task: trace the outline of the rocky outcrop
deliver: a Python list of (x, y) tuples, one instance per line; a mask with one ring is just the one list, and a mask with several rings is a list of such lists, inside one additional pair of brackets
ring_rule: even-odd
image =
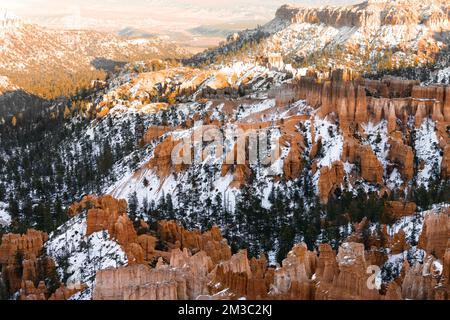
[(174, 221), (167, 221), (163, 220), (158, 223), (158, 228), (157, 233), (160, 241), (165, 244), (170, 248), (178, 248), (182, 249), (187, 248), (193, 253), (204, 251), (212, 260), (214, 264), (224, 261), (229, 260), (231, 256), (231, 251), (226, 240), (222, 237), (220, 229), (216, 226), (212, 227), (212, 229), (202, 234), (199, 230), (189, 231), (180, 226)]
[(289, 153), (283, 161), (283, 169), (284, 177), (289, 180), (293, 180), (299, 177), (303, 166), (303, 161), (302, 154), (304, 149), (304, 145), (303, 136), (299, 134), (291, 133), (293, 134), (283, 136), (280, 140), (280, 144), (284, 145), (289, 147)]
[(49, 239), (46, 233), (32, 229), (28, 229), (26, 234), (21, 235), (19, 234), (7, 234), (3, 235), (0, 247), (0, 264), (4, 264), (13, 263), (16, 259), (16, 254), (19, 252), (26, 259), (39, 256), (43, 247), (44, 242)]
[(72, 286), (68, 287), (63, 284), (51, 295), (51, 297), (47, 300), (60, 300), (58, 301), (65, 300), (69, 300), (73, 295), (86, 289), (86, 286), (81, 284), (76, 286)]
[(128, 203), (124, 200), (118, 200), (108, 195), (101, 197), (87, 196), (79, 203), (69, 209), (69, 212), (76, 213), (83, 209), (87, 209), (87, 216), (86, 220), (87, 228), (86, 232), (87, 236), (100, 231), (107, 230), (111, 238), (116, 240), (123, 248), (128, 258), (130, 264), (144, 262), (144, 251), (138, 242), (138, 237), (133, 225), (126, 212)]
[(0, 247), (0, 259), (1, 275), (7, 284), (10, 294), (19, 291), (19, 298), (22, 300), (46, 300), (51, 293), (46, 287), (44, 281), (58, 285), (60, 280), (56, 278), (56, 269), (55, 262), (48, 256), (42, 255), (43, 251), (44, 242), (48, 240), (48, 236), (46, 233), (29, 229), (26, 234), (9, 234), (3, 235)]
[(223, 262), (216, 266), (212, 273), (212, 283), (215, 287), (212, 288), (214, 293), (220, 292), (221, 290), (228, 289), (229, 291), (229, 295), (233, 295), (238, 298), (246, 296), (247, 292), (248, 282), (252, 277), (252, 273), (246, 250), (242, 250), (234, 255), (227, 261)]
[(441, 176), (444, 178), (450, 178), (450, 145), (449, 145), (445, 147), (442, 159), (441, 168)]
[(447, 248), (444, 255), (443, 262), (443, 271), (442, 275), (443, 279), (443, 285), (447, 286), (447, 288), (450, 284), (450, 239), (447, 245)]
[(331, 168), (327, 167), (322, 167), (320, 170), (320, 174), (319, 181), (318, 185), (320, 194), (321, 202), (325, 204), (328, 200), (330, 194), (334, 188), (338, 186), (343, 182), (344, 174), (344, 166), (339, 160), (333, 163)]
[(96, 209), (107, 208), (112, 211), (116, 211), (121, 213), (126, 212), (127, 208), (127, 203), (125, 199), (118, 200), (110, 196), (98, 197), (94, 195), (87, 195), (79, 202), (73, 204), (69, 207), (68, 214), (70, 218), (77, 215), (83, 211), (90, 209)]
[(20, 300), (46, 300), (46, 297), (48, 293), (48, 291), (45, 285), (44, 281), (40, 281), (37, 287), (35, 287), (33, 281), (27, 280), (28, 281), (23, 281), (20, 291)]
[(358, 4), (343, 6), (323, 6), (318, 8), (303, 6), (289, 5), (285, 5), (279, 8), (276, 13), (276, 18), (286, 22), (295, 23), (326, 24), (325, 25), (337, 28), (344, 27), (356, 27), (364, 29), (371, 29), (388, 25), (398, 25), (413, 26), (422, 23), (438, 30), (443, 27), (448, 27), (449, 19), (446, 15), (446, 4), (445, 0), (438, 0), (433, 2), (434, 6), (430, 10), (424, 3), (417, 0), (403, 1), (391, 1), (369, 0)]
[(347, 136), (344, 142), (344, 146), (341, 158), (343, 162), (347, 161), (351, 163), (357, 164), (360, 170), (359, 171), (360, 176), (365, 180), (372, 183), (382, 184), (383, 180), (384, 170), (383, 166), (380, 161), (375, 154), (371, 147), (366, 145), (362, 145), (357, 141), (353, 138)]
[(424, 118), (429, 117), (438, 123), (445, 123), (450, 121), (450, 101), (449, 86), (420, 86), (418, 82), (387, 77), (381, 80), (354, 79), (350, 77), (336, 76), (334, 71), (329, 80), (319, 80), (315, 77), (308, 76), (300, 78), (296, 83), (285, 85), (281, 91), (271, 90), (271, 97), (275, 98), (279, 106), (301, 99), (306, 100), (308, 104), (317, 110), (317, 115), (324, 118), (332, 114), (338, 115), (342, 131), (347, 131), (351, 123), (361, 124), (371, 121), (377, 125), (382, 119), (388, 121), (388, 132), (393, 133), (398, 129), (397, 124), (402, 123), (406, 125), (409, 116), (415, 117), (415, 127), (420, 127)]
[(448, 242), (450, 238), (450, 220), (449, 216), (450, 212), (450, 208), (442, 208), (437, 211), (433, 210), (426, 215), (424, 220), (422, 232), (419, 238), (419, 248), (420, 248), (440, 259), (443, 259), (445, 254), (448, 247)]
[[(325, 299), (394, 299), (448, 299), (449, 252), (447, 246), (441, 260), (444, 268), (439, 267), (441, 262), (431, 255), (426, 258), (424, 265), (417, 264), (411, 267), (404, 261), (403, 276), (395, 282), (388, 283), (383, 291), (376, 288), (374, 274), (367, 268), (372, 265), (382, 266), (386, 260), (385, 254), (377, 255), (379, 247), (389, 248), (392, 254), (402, 253), (409, 248), (405, 233), (402, 229), (391, 238), (386, 234), (386, 227), (381, 231), (387, 236), (383, 243), (375, 233), (369, 240), (372, 250), (364, 251), (364, 244), (350, 241), (362, 241), (362, 232), (369, 222), (366, 220), (355, 226), (355, 232), (346, 242), (341, 245), (337, 255), (328, 244), (320, 244), (318, 253), (308, 250), (305, 244), (295, 245), (277, 269), (268, 268), (265, 256), (249, 259), (246, 250), (242, 250), (232, 256), (228, 246), (221, 236), (217, 228), (203, 234), (198, 231), (188, 231), (171, 221), (162, 221), (157, 232), (159, 241), (167, 247), (170, 253), (165, 259), (159, 258), (158, 263), (153, 268), (148, 265), (136, 264), (121, 268), (97, 271), (94, 299), (108, 300), (123, 299), (237, 299), (243, 297), (250, 299), (286, 299), (290, 300)], [(431, 236), (429, 231), (436, 223), (426, 218), (423, 232), (434, 245), (426, 250), (435, 250), (436, 243), (441, 241), (441, 236)], [(153, 248), (154, 238), (142, 239), (149, 242), (149, 247)], [(220, 250), (222, 254), (212, 253)]]
[[(319, 247), (319, 257), (317, 261), (317, 266), (315, 275), (317, 280), (316, 282), (327, 283), (331, 283), (336, 275), (338, 274), (338, 267), (336, 259), (336, 253), (329, 244), (321, 244)], [(317, 296), (321, 294), (319, 288), (316, 292)]]
[(413, 202), (391, 201), (386, 201), (385, 204), (385, 213), (389, 215), (391, 217), (395, 219), (400, 219), (401, 217), (413, 215), (417, 208), (417, 205)]
[(375, 300), (380, 298), (377, 290), (369, 288), (367, 284), (369, 276), (367, 272), (367, 266), (364, 251), (364, 245), (360, 243), (344, 243), (339, 249), (337, 257), (337, 263), (339, 268), (339, 272), (333, 279), (332, 285), (322, 298), (331, 299), (343, 299), (347, 300), (362, 299), (368, 299)]
[(282, 263), (282, 267), (276, 269), (274, 275), (274, 281), (270, 291), (271, 297), (276, 297), (277, 299), (300, 300), (311, 300), (314, 296), (314, 284), (311, 278), (315, 271), (317, 263), (317, 256), (315, 252), (308, 251), (306, 244), (297, 245), (289, 252), (286, 259)]
[(389, 139), (390, 148), (388, 158), (388, 159), (395, 163), (401, 173), (402, 177), (405, 181), (409, 181), (412, 179), (414, 172), (414, 154), (412, 148), (409, 146), (404, 144), (402, 140), (396, 139)]
[[(97, 271), (92, 298), (102, 300), (116, 300), (237, 299), (241, 298), (254, 299), (316, 300), (327, 299), (449, 299), (450, 242), (448, 208), (431, 210), (425, 217), (419, 247), (426, 251), (425, 263), (410, 266), (406, 259), (403, 264), (402, 273), (394, 282), (385, 284), (380, 291), (375, 287), (374, 276), (369, 266), (382, 266), (387, 260), (387, 252), (392, 255), (403, 253), (410, 248), (403, 228), (392, 236), (388, 235), (386, 226), (382, 226), (380, 231), (372, 230), (368, 238), (363, 235), (370, 226), (368, 218), (354, 225), (354, 231), (340, 247), (337, 254), (328, 244), (320, 244), (318, 252), (310, 251), (304, 243), (294, 246), (280, 266), (269, 268), (267, 258), (263, 255), (259, 258), (249, 258), (245, 249), (231, 256), (231, 250), (217, 226), (204, 233), (197, 230), (188, 231), (173, 221), (159, 221), (156, 233), (152, 232), (149, 226), (141, 221), (140, 228), (143, 233), (138, 236), (126, 213), (126, 204), (109, 196), (105, 197), (88, 197), (72, 208), (74, 212), (86, 210), (87, 234), (107, 229), (111, 237), (125, 247), (129, 256), (139, 257), (124, 267)], [(15, 286), (11, 293), (18, 291), (22, 300), (67, 299), (86, 288), (83, 286), (69, 287), (52, 280), (57, 289), (53, 293), (45, 284), (52, 276), (56, 266), (52, 260), (40, 255), (47, 235), (30, 229), (25, 235), (5, 235), (0, 246), (0, 260), (3, 276), (9, 284)], [(391, 211), (412, 211), (413, 204), (390, 202)], [(160, 252), (157, 247), (166, 248)], [(21, 253), (18, 260), (17, 252)]]
[(144, 143), (147, 144), (151, 142), (156, 139), (160, 138), (163, 135), (171, 130), (172, 130), (172, 128), (167, 126), (151, 126), (145, 133), (143, 139)]
[(391, 244), (391, 254), (398, 254), (403, 252), (409, 249), (410, 247), (406, 240), (406, 235), (403, 229), (401, 229), (396, 233), (395, 233), (392, 239)]
[(445, 299), (448, 299), (448, 288), (439, 288), (440, 271), (435, 268), (435, 264), (436, 258), (429, 256), (425, 258), (425, 259), (423, 264), (416, 263), (415, 265), (410, 267), (408, 264), (405, 264), (405, 276), (402, 285), (402, 296), (404, 299), (419, 300), (433, 300), (443, 295)]
[(141, 264), (115, 269), (102, 270), (97, 272), (96, 281), (93, 297), (94, 300), (184, 300), (190, 299), (193, 300), (200, 296), (208, 293), (207, 288), (208, 280), (207, 276), (212, 264), (211, 260), (203, 251), (191, 256), (187, 249), (182, 252), (178, 249), (174, 249), (171, 254), (170, 265), (164, 265), (160, 259), (155, 269)]
[(3, 235), (0, 247), (0, 264), (2, 271), (2, 276), (8, 284), (9, 289), (11, 293), (15, 292), (20, 289), (23, 285), (28, 285), (27, 281), (35, 282), (38, 277), (38, 265), (48, 262), (46, 261), (39, 261), (38, 258), (41, 254), (44, 242), (48, 239), (47, 234), (42, 232), (31, 229), (29, 229), (26, 234), (9, 234)]
[(160, 179), (163, 180), (170, 174), (172, 167), (172, 152), (174, 147), (179, 143), (173, 140), (172, 136), (168, 136), (167, 138), (156, 146), (154, 153), (154, 157), (148, 162), (147, 167), (150, 169), (154, 169)]
[(143, 259), (146, 261), (151, 261), (154, 257), (158, 255), (158, 253), (156, 249), (155, 248), (158, 241), (159, 240), (155, 237), (151, 235), (147, 234), (142, 234), (140, 235), (139, 235), (137, 240), (139, 245), (142, 247), (144, 256), (143, 255)]

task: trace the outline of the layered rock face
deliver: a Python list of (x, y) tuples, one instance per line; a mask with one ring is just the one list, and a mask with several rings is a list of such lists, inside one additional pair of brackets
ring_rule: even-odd
[[(196, 114), (189, 118), (183, 126), (175, 124), (153, 127), (145, 134), (144, 141), (156, 143), (151, 159), (114, 189), (111, 193), (123, 197), (130, 196), (128, 185), (133, 185), (153, 196), (158, 197), (173, 191), (186, 182), (184, 174), (190, 166), (195, 149), (195, 136), (203, 138), (203, 152), (212, 146), (204, 135), (210, 125), (226, 136), (231, 127), (235, 130), (233, 139), (226, 139), (211, 157), (202, 154), (199, 158), (204, 165), (207, 158), (221, 164), (219, 170), (214, 172), (214, 182), (226, 181), (227, 192), (250, 184), (261, 168), (267, 181), (295, 180), (306, 174), (313, 174), (315, 187), (320, 193), (321, 202), (326, 203), (337, 189), (357, 189), (361, 183), (375, 189), (380, 195), (406, 189), (411, 182), (427, 185), (437, 174), (431, 167), (441, 166), (441, 177), (449, 177), (450, 160), (449, 137), (446, 129), (450, 119), (450, 86), (421, 86), (419, 82), (390, 77), (379, 80), (367, 80), (348, 70), (337, 70), (326, 76), (310, 70), (308, 75), (271, 89), (267, 92), (269, 100), (253, 100), (249, 98), (231, 102), (223, 97), (212, 100), (202, 115)], [(275, 150), (279, 151), (277, 156), (263, 156), (255, 166), (252, 162), (250, 134), (265, 131), (276, 134), (280, 133)], [(336, 135), (342, 138), (343, 146), (335, 149), (328, 146), (327, 154), (321, 156), (318, 152), (320, 142), (337, 143)], [(328, 133), (323, 131), (314, 133), (315, 122), (333, 126)], [(419, 144), (420, 132), (428, 132), (427, 142)], [(179, 183), (175, 188), (166, 183), (173, 178)], [(441, 164), (430, 164), (424, 169), (431, 158)], [(194, 126), (193, 121), (203, 120), (203, 124)], [(282, 166), (273, 165), (280, 157)], [(179, 163), (173, 161), (172, 155), (177, 155)], [(145, 181), (151, 181), (155, 186), (145, 185)], [(219, 122), (218, 113), (223, 118)], [(163, 137), (161, 142), (154, 140)], [(200, 173), (203, 169), (195, 168)], [(144, 180), (144, 187), (139, 184)]]
[(368, 264), (365, 259), (364, 245), (360, 243), (349, 242), (342, 245), (339, 249), (336, 259), (337, 265), (334, 261), (330, 261), (330, 257), (334, 256), (330, 252), (330, 248), (325, 247), (321, 249), (327, 252), (327, 256), (322, 260), (321, 264), (329, 267), (322, 269), (319, 274), (317, 288), (315, 296), (316, 299), (342, 299), (346, 300), (361, 299), (369, 299), (373, 300), (382, 298), (377, 289), (369, 289), (368, 284), (369, 275), (367, 271)]
[(99, 271), (96, 278), (96, 286), (94, 292), (93, 299), (98, 300), (180, 300), (194, 299), (203, 294), (207, 294), (208, 273), (212, 265), (211, 259), (203, 251), (191, 256), (186, 248), (183, 252), (178, 249), (176, 249), (171, 252), (170, 264), (166, 265), (160, 260), (155, 268), (151, 268), (147, 265), (140, 264), (117, 269), (111, 269)]
[(42, 232), (31, 229), (29, 229), (26, 234), (21, 235), (17, 234), (7, 234), (3, 235), (0, 247), (0, 263), (2, 270), (2, 275), (8, 284), (10, 293), (14, 293), (24, 285), (24, 287), (30, 287), (27, 281), (32, 283), (38, 279), (38, 270), (45, 264), (54, 264), (53, 261), (46, 259), (44, 260), (38, 259), (42, 252), (43, 244), (48, 238), (47, 234)]
[(325, 204), (328, 200), (328, 196), (334, 188), (334, 187), (339, 185), (343, 182), (344, 174), (344, 169), (343, 164), (339, 161), (333, 163), (331, 168), (327, 167), (322, 167), (320, 171), (319, 190), (321, 197), (321, 201)]
[[(7, 234), (3, 236), (0, 248), (0, 258), (1, 276), (5, 281), (9, 289), (10, 294), (18, 292), (18, 299), (23, 300), (67, 300), (73, 295), (83, 289), (83, 286), (67, 288), (57, 277), (55, 261), (50, 257), (43, 255), (43, 245), (49, 239), (46, 233), (30, 229), (24, 234)], [(46, 282), (58, 287), (53, 293), (47, 288)]]
[(320, 108), (318, 113), (322, 118), (333, 112), (338, 115), (341, 121), (363, 123), (371, 120), (376, 124), (382, 119), (389, 120), (390, 132), (395, 131), (395, 120), (404, 120), (404, 115), (416, 116), (416, 126), (420, 126), (422, 120), (427, 116), (431, 117), (434, 121), (450, 122), (450, 98), (448, 86), (420, 86), (416, 81), (402, 80), (388, 77), (382, 80), (370, 80), (358, 79), (346, 81), (339, 77), (331, 76), (331, 80), (319, 81), (314, 77), (302, 77), (296, 85), (292, 85), (290, 99), (296, 100), (303, 99), (316, 108)]
[(308, 251), (308, 250), (305, 244), (301, 244), (295, 246), (282, 263), (282, 267), (275, 270), (273, 283), (271, 287), (270, 296), (279, 299), (286, 299), (290, 300), (294, 299), (303, 300), (311, 300), (314, 296), (314, 284), (311, 279), (316, 269), (317, 261), (317, 256), (315, 252)]
[(347, 161), (351, 163), (357, 163), (360, 168), (360, 174), (362, 178), (369, 182), (381, 184), (383, 180), (384, 169), (380, 161), (375, 154), (370, 146), (364, 145), (359, 144), (355, 139), (348, 137), (345, 142), (344, 147), (342, 154), (342, 160), (343, 162)]
[(276, 17), (284, 21), (289, 21), (292, 23), (299, 23), (322, 24), (338, 28), (343, 27), (353, 27), (370, 28), (379, 27), (385, 25), (416, 25), (421, 22), (434, 28), (444, 27), (448, 25), (449, 21), (448, 14), (448, 7), (445, 0), (441, 0), (433, 1), (433, 5), (431, 13), (426, 13), (428, 8), (423, 2), (415, 0), (397, 0), (393, 1), (381, 0), (369, 0), (360, 4), (349, 6), (327, 6), (319, 8), (301, 7), (290, 5), (285, 5), (278, 9), (276, 13)]
[(210, 298), (234, 298), (247, 297), (250, 299), (263, 299), (267, 297), (269, 286), (273, 277), (273, 270), (267, 268), (267, 260), (264, 255), (260, 259), (253, 258), (249, 261), (246, 250), (241, 250), (227, 261), (222, 262), (215, 267), (211, 273), (211, 282), (209, 286), (211, 295)]
[(440, 275), (440, 271), (435, 269), (437, 260), (432, 256), (428, 256), (425, 260), (423, 264), (417, 264), (411, 267), (405, 264), (405, 275), (402, 286), (402, 296), (404, 299), (423, 300), (449, 300), (449, 292), (448, 283), (446, 286), (443, 281), (440, 284), (439, 279), (443, 278)]
[(419, 247), (432, 254), (439, 259), (443, 259), (447, 251), (448, 246), (448, 242), (450, 238), (450, 208), (447, 208), (435, 214), (428, 214), (425, 218), (422, 232), (419, 239)]
[[(250, 161), (249, 150), (249, 131), (254, 130), (262, 130), (276, 124), (282, 134), (278, 141), (281, 148), (290, 148), (283, 158), (282, 176), (289, 180), (297, 179), (304, 168), (305, 161), (313, 160), (313, 175), (319, 169), (318, 187), (322, 202), (327, 202), (331, 193), (343, 183), (344, 177), (350, 175), (350, 183), (361, 178), (368, 183), (378, 186), (379, 190), (390, 189), (384, 184), (394, 168), (398, 170), (405, 185), (412, 180), (417, 173), (414, 162), (415, 152), (411, 140), (412, 129), (409, 125), (409, 119), (414, 118), (416, 129), (420, 129), (425, 119), (434, 121), (440, 149), (444, 149), (444, 155), (442, 159), (442, 176), (447, 177), (448, 157), (445, 148), (448, 142), (445, 126), (449, 119), (450, 89), (444, 86), (435, 86), (421, 87), (418, 82), (388, 77), (382, 80), (367, 80), (359, 78), (349, 71), (337, 70), (332, 73), (328, 80), (318, 79), (317, 75), (311, 74), (293, 83), (283, 85), (270, 91), (268, 96), (274, 99), (277, 108), (289, 110), (288, 106), (294, 101), (303, 100), (315, 110), (312, 115), (292, 116), (275, 122), (263, 121), (264, 114), (252, 115), (251, 119), (234, 122), (245, 132), (238, 136), (245, 148), (245, 152), (239, 152), (237, 143), (222, 158), (221, 177), (233, 174), (230, 188), (241, 188), (246, 185), (254, 174)], [(299, 131), (299, 127), (309, 121), (313, 122), (316, 117), (326, 120), (337, 125), (343, 138), (343, 147), (340, 158), (325, 166), (316, 167), (317, 149), (321, 138), (316, 138), (311, 127), (313, 143), (309, 158), (304, 154), (307, 149), (305, 141), (306, 135)], [(173, 152), (181, 143), (170, 135), (166, 139), (157, 145), (153, 157), (139, 173), (149, 169), (153, 170), (163, 184), (169, 175), (181, 172), (186, 169), (186, 165), (174, 163), (171, 158)], [(368, 138), (367, 126), (374, 126), (386, 121), (388, 138), (386, 145), (389, 149), (387, 153), (377, 150), (373, 144), (383, 142), (381, 136), (370, 144), (362, 140)], [(208, 127), (201, 126), (189, 131), (190, 136), (201, 135)], [(157, 127), (148, 136), (153, 139), (167, 129)], [(188, 154), (193, 146), (188, 144), (186, 149), (178, 149), (180, 159)], [(355, 165), (355, 171), (350, 173), (344, 171), (345, 162)], [(390, 163), (383, 166), (384, 159)]]
[(210, 231), (203, 233), (197, 230), (189, 231), (180, 226), (174, 221), (159, 221), (157, 233), (161, 242), (166, 243), (170, 249), (185, 248), (189, 249), (191, 252), (195, 253), (203, 250), (212, 260), (215, 265), (221, 261), (229, 260), (231, 256), (231, 251), (226, 240), (222, 237), (220, 229), (215, 225)]

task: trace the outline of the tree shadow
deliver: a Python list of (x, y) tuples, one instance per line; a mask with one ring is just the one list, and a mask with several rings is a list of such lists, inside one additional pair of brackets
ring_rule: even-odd
[(98, 57), (91, 61), (91, 65), (97, 69), (99, 70), (103, 70), (109, 72), (114, 72), (117, 68), (121, 68), (127, 64), (127, 62), (123, 61), (118, 61), (101, 57)]
[(25, 91), (20, 89), (21, 90), (7, 91), (0, 95), (0, 119), (7, 119), (21, 114), (25, 114), (29, 117), (40, 116), (46, 109), (48, 112), (48, 108), (52, 106), (51, 102), (40, 97), (36, 95), (31, 94)]

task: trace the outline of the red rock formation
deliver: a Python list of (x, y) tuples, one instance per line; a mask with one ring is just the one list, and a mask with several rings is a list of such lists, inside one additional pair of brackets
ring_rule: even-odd
[(445, 89), (445, 100), (443, 105), (443, 109), (444, 121), (448, 123), (449, 121), (450, 123), (450, 86), (447, 86)]
[[(336, 259), (336, 254), (329, 244), (321, 244), (319, 247), (319, 257), (317, 262), (316, 275), (316, 283), (318, 282), (327, 283), (331, 283), (338, 272), (338, 267)], [(319, 295), (321, 293), (315, 293)]]
[(347, 137), (344, 143), (344, 148), (342, 154), (342, 161), (349, 161), (347, 162), (358, 164), (360, 168), (360, 176), (364, 179), (369, 182), (381, 184), (383, 180), (384, 169), (381, 163), (378, 159), (371, 147), (366, 145), (361, 145), (354, 139)]
[[(396, 25), (413, 26), (421, 22), (437, 29), (444, 28), (448, 23), (448, 19), (445, 9), (446, 1), (434, 2), (437, 9), (432, 11), (429, 15), (423, 17), (420, 15), (419, 2), (377, 1), (366, 1), (355, 5), (341, 6), (324, 6), (317, 8), (305, 6), (285, 5), (279, 8), (276, 13), (276, 17), (280, 20), (295, 23), (323, 24), (335, 28), (347, 27), (351, 28), (356, 27), (362, 30), (368, 30), (376, 28), (386, 25)], [(420, 9), (425, 10), (422, 6)]]
[(116, 240), (123, 248), (128, 258), (130, 264), (144, 262), (144, 252), (142, 248), (138, 243), (138, 237), (133, 225), (126, 212), (127, 204), (125, 200), (118, 200), (108, 195), (106, 196), (96, 198), (92, 196), (88, 196), (80, 202), (83, 204), (79, 206), (73, 212), (79, 211), (79, 208), (89, 208), (87, 212), (87, 230), (86, 232), (87, 236), (103, 230), (107, 230), (111, 238)]
[(89, 209), (108, 208), (113, 211), (122, 212), (120, 213), (126, 212), (127, 208), (127, 202), (124, 200), (119, 200), (112, 198), (114, 197), (108, 196), (98, 197), (94, 195), (89, 195), (84, 197), (81, 201), (73, 204), (69, 207), (68, 214), (71, 217), (77, 215), (83, 211)]
[(449, 286), (450, 282), (450, 239), (449, 242), (447, 244), (447, 248), (444, 255), (443, 262), (443, 271), (442, 275), (443, 279), (443, 283), (445, 286)]
[(398, 254), (403, 252), (409, 249), (410, 247), (406, 240), (406, 235), (403, 229), (400, 229), (394, 236), (392, 240), (391, 249), (391, 254)]
[(405, 276), (402, 285), (402, 296), (404, 299), (421, 300), (433, 300), (436, 298), (436, 294), (441, 295), (437, 289), (440, 276), (433, 267), (436, 258), (429, 256), (425, 259), (423, 264), (416, 263), (414, 266), (410, 267), (406, 264)]
[[(230, 260), (222, 262), (216, 266), (210, 274), (211, 280), (209, 286), (211, 293), (215, 296), (223, 298), (235, 298), (246, 297), (250, 299), (263, 299), (267, 297), (269, 287), (273, 281), (273, 275), (272, 270), (267, 270), (267, 260), (265, 256), (262, 256), (258, 259), (252, 258), (249, 262), (246, 249), (239, 252), (232, 256)], [(226, 291), (226, 296), (218, 295)]]
[(303, 159), (302, 159), (301, 155), (303, 152), (303, 147), (304, 143), (303, 140), (303, 136), (296, 134), (293, 134), (284, 136), (283, 137), (280, 142), (282, 144), (290, 147), (289, 153), (284, 160), (283, 165), (283, 171), (285, 179), (292, 180), (298, 178), (300, 175), (302, 168)]
[(366, 95), (365, 88), (362, 86), (358, 86), (357, 97), (356, 109), (355, 114), (355, 121), (358, 123), (364, 123), (368, 121), (368, 113)]
[(87, 287), (85, 285), (81, 285), (72, 287), (67, 287), (63, 284), (55, 291), (49, 299), (50, 300), (68, 300), (74, 295), (79, 292), (83, 291)]
[(385, 212), (391, 217), (395, 219), (400, 219), (400, 218), (405, 216), (409, 216), (415, 213), (417, 206), (414, 202), (390, 201), (387, 201), (386, 203), (385, 201)]
[(145, 143), (149, 143), (154, 140), (160, 137), (166, 133), (172, 130), (172, 128), (167, 126), (153, 126), (149, 128), (144, 135), (143, 139)]
[(212, 280), (211, 284), (214, 284), (213, 293), (216, 293), (226, 288), (230, 291), (231, 294), (238, 298), (246, 296), (248, 281), (252, 276), (252, 274), (246, 250), (241, 250), (227, 261), (218, 264), (212, 273)]
[(154, 169), (158, 176), (161, 180), (165, 179), (170, 173), (172, 168), (172, 152), (174, 148), (179, 142), (173, 140), (172, 136), (168, 136), (166, 139), (157, 145), (154, 151), (154, 157), (148, 162), (147, 167), (151, 169)]
[(446, 251), (447, 247), (450, 236), (450, 221), (449, 216), (450, 212), (450, 208), (443, 208), (438, 211), (431, 211), (426, 215), (424, 220), (422, 232), (419, 238), (419, 248), (423, 249), (430, 254), (442, 260)]
[(151, 261), (152, 259), (155, 255), (156, 254), (155, 249), (156, 244), (158, 240), (158, 239), (151, 235), (145, 234), (143, 234), (138, 236), (138, 242), (141, 247), (142, 247), (143, 251), (144, 257), (143, 257), (145, 261)]
[(344, 173), (344, 169), (343, 165), (339, 160), (333, 163), (331, 168), (327, 167), (322, 167), (320, 170), (320, 174), (318, 186), (319, 187), (320, 197), (322, 203), (327, 203), (329, 196), (333, 189), (343, 183)]
[(17, 234), (7, 234), (3, 235), (2, 240), (0, 247), (0, 264), (14, 263), (16, 256), (15, 258), (17, 252), (21, 252), (24, 258), (26, 259), (33, 256), (38, 257), (43, 247), (44, 242), (48, 240), (48, 236), (46, 233), (38, 231), (32, 229), (28, 229), (26, 234), (21, 235)]
[(199, 295), (204, 295), (208, 293), (207, 285), (209, 281), (207, 276), (212, 264), (211, 260), (204, 251), (199, 252), (192, 257), (186, 249), (182, 253), (178, 248), (172, 251), (170, 266), (160, 263), (153, 269), (146, 265), (141, 264), (115, 269), (110, 269), (98, 271), (96, 277), (96, 283), (93, 295), (93, 300), (159, 300), (196, 299)]
[(317, 257), (315, 253), (308, 250), (306, 244), (301, 244), (295, 246), (282, 263), (282, 267), (275, 269), (274, 282), (271, 288), (271, 296), (277, 298), (293, 300), (309, 300), (314, 298), (314, 284), (311, 278), (315, 271), (317, 263)]
[(35, 287), (33, 281), (27, 280), (28, 281), (23, 281), (20, 291), (20, 300), (46, 300), (47, 290), (44, 281), (40, 281), (37, 287)]
[(389, 141), (390, 147), (391, 145), (389, 152), (388, 159), (395, 163), (398, 167), (403, 179), (407, 181), (411, 180), (413, 176), (414, 172), (414, 154), (411, 147), (404, 144), (402, 140), (396, 139), (390, 139)]
[(167, 221), (163, 220), (158, 223), (158, 236), (161, 242), (166, 243), (171, 248), (185, 248), (190, 249), (193, 253), (204, 250), (208, 256), (210, 256), (214, 264), (216, 264), (221, 261), (229, 260), (231, 256), (231, 251), (226, 241), (222, 236), (219, 228), (215, 226), (209, 231), (202, 234), (199, 230), (189, 231), (180, 226), (174, 221)]
[[(220, 242), (220, 232), (214, 231), (205, 237), (197, 231), (189, 232), (171, 222), (163, 221), (157, 236), (171, 249), (168, 266), (160, 259), (155, 268), (144, 265), (134, 265), (117, 269), (103, 270), (97, 273), (94, 299), (234, 299), (242, 297), (250, 299), (393, 299), (448, 299), (448, 283), (450, 256), (448, 247), (443, 258), (443, 269), (442, 276), (437, 259), (429, 255), (423, 266), (419, 265), (409, 268), (406, 261), (403, 270), (404, 276), (386, 286), (384, 294), (371, 287), (374, 283), (373, 274), (366, 269), (370, 265), (382, 265), (385, 261), (385, 256), (376, 256), (377, 247), (365, 252), (363, 243), (347, 242), (340, 247), (337, 256), (328, 244), (322, 244), (319, 248), (319, 256), (314, 252), (308, 251), (305, 244), (296, 245), (276, 270), (268, 269), (266, 257), (248, 259), (246, 249), (232, 256), (228, 255), (222, 259), (214, 258), (206, 252), (205, 241)], [(402, 230), (391, 239), (387, 239), (386, 246), (390, 246), (392, 255), (403, 251), (408, 247), (405, 241), (405, 234)], [(357, 238), (368, 221), (364, 221), (355, 227), (355, 232), (349, 240)], [(373, 245), (380, 245), (380, 241), (372, 240)], [(153, 239), (146, 239), (152, 248)], [(198, 252), (191, 256), (191, 251)], [(426, 226), (423, 231), (428, 234)]]
[(38, 277), (38, 265), (44, 263), (50, 263), (47, 261), (39, 261), (38, 258), (41, 254), (44, 242), (49, 238), (46, 233), (30, 229), (28, 229), (26, 234), (21, 235), (17, 234), (7, 234), (3, 235), (0, 247), (0, 265), (2, 268), (2, 273), (3, 277), (9, 284), (10, 294), (20, 289), (23, 284), (27, 285), (27, 281), (35, 282)]
[(441, 174), (442, 178), (450, 178), (450, 145), (447, 145), (444, 150), (444, 152), (441, 165)]
[(389, 283), (386, 289), (386, 293), (384, 297), (384, 300), (402, 300), (402, 295), (401, 286), (399, 286), (396, 282), (392, 282), (390, 283)]
[(367, 272), (367, 266), (364, 251), (364, 245), (360, 243), (344, 243), (339, 249), (337, 260), (339, 271), (338, 275), (334, 277), (332, 285), (324, 298), (331, 299), (348, 299), (352, 300), (356, 299), (371, 299), (375, 300), (380, 298), (378, 291), (374, 289), (370, 290), (367, 284), (369, 276)]

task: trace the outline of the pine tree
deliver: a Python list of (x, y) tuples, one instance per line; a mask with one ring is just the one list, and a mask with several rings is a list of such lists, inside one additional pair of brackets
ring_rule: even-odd
[(137, 219), (139, 203), (136, 190), (130, 196), (128, 200), (128, 214), (131, 220), (134, 221)]

